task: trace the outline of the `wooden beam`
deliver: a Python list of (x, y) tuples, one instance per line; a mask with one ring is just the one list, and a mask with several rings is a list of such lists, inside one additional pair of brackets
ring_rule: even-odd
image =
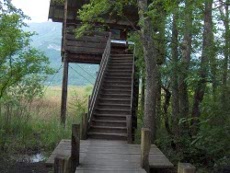
[(84, 54), (88, 54), (86, 53), (94, 54), (98, 54), (102, 55), (104, 53), (104, 49), (103, 48), (101, 49), (97, 48), (83, 47), (67, 46), (66, 45), (66, 49), (69, 53)]
[(79, 166), (80, 154), (80, 124), (73, 124), (72, 127), (72, 132), (71, 149), (71, 173), (75, 173), (76, 167)]
[(63, 64), (64, 64), (63, 74), (62, 89), (62, 93), (61, 108), (61, 123), (65, 128), (66, 118), (67, 102), (68, 86), (68, 72), (69, 64), (68, 66), (67, 56), (66, 58), (67, 54), (65, 52), (64, 54), (64, 60)]
[(178, 163), (178, 173), (195, 173), (196, 171), (196, 169), (192, 164), (188, 163)]
[(103, 49), (104, 50), (106, 46), (106, 43), (92, 42), (79, 41), (73, 40), (67, 40), (67, 41), (66, 45), (68, 46), (81, 47), (92, 48), (96, 48)]
[(79, 38), (75, 38), (77, 37), (73, 34), (68, 33), (67, 32), (66, 37), (68, 40), (81, 41), (87, 42), (100, 43), (105, 43), (107, 42), (107, 38), (102, 36), (83, 36)]
[(80, 63), (95, 64), (100, 64), (101, 60), (101, 56), (95, 56), (87, 54), (81, 54), (83, 55), (75, 54), (69, 54), (68, 57), (68, 62), (73, 63)]
[(142, 128), (141, 131), (141, 167), (145, 169), (147, 173), (149, 173), (150, 169), (149, 162), (149, 156), (151, 145), (151, 133), (150, 129), (146, 128)]

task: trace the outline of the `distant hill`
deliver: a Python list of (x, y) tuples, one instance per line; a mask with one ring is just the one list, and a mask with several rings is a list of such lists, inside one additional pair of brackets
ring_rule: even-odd
[[(54, 75), (50, 76), (46, 82), (46, 85), (51, 85), (58, 86), (62, 84), (62, 71), (64, 70), (59, 68), (62, 66), (61, 59), (61, 42), (62, 24), (53, 22), (44, 22), (42, 23), (28, 23), (29, 27), (24, 30), (31, 31), (33, 31), (37, 33), (37, 35), (33, 36), (31, 45), (37, 49), (45, 53), (45, 55), (50, 58), (49, 59), (51, 63), (51, 67), (52, 67), (57, 70), (60, 69), (59, 71), (56, 75)], [(82, 86), (92, 84), (94, 83), (96, 77), (96, 73), (98, 69), (98, 65), (84, 64), (70, 64), (69, 75), (69, 85), (73, 85)]]

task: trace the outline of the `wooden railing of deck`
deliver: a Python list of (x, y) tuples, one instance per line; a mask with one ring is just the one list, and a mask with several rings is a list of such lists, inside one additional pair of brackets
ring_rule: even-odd
[(111, 33), (109, 33), (109, 35), (105, 50), (104, 51), (100, 65), (99, 71), (97, 76), (96, 80), (91, 97), (89, 102), (88, 113), (88, 123), (90, 124), (92, 120), (92, 116), (93, 112), (95, 109), (96, 103), (98, 99), (99, 95), (99, 92), (102, 86), (102, 83), (105, 73), (109, 60), (111, 49)]
[(131, 79), (132, 81), (131, 96), (130, 109), (131, 107), (130, 111), (130, 115), (127, 116), (127, 123), (128, 139), (128, 143), (132, 143), (133, 139), (133, 120), (135, 115), (134, 114), (134, 109), (136, 109), (135, 106), (135, 52), (133, 55), (132, 75), (132, 79)]

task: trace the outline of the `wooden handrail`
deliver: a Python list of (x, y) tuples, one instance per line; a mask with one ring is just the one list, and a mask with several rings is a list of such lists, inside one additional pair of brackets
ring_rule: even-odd
[[(107, 68), (108, 63), (110, 55), (111, 49), (111, 33), (109, 33), (109, 35), (105, 50), (102, 57), (98, 74), (96, 80), (91, 97), (89, 104), (88, 113), (88, 118), (89, 116), (88, 123), (90, 124), (92, 120), (92, 115), (96, 105), (96, 101), (98, 100), (99, 92), (102, 85), (102, 81), (104, 77), (106, 68)], [(90, 127), (89, 125), (88, 127)]]
[(130, 115), (128, 115), (132, 117), (127, 117), (127, 118), (126, 122), (127, 120), (128, 134), (128, 143), (132, 143), (133, 137), (132, 138), (133, 124), (133, 115), (134, 117), (133, 113), (135, 108), (134, 107), (134, 96), (135, 92), (134, 94), (135, 80), (135, 51), (134, 49), (133, 57), (132, 72), (132, 77), (131, 81), (132, 79), (131, 83), (132, 81), (131, 86), (132, 84), (131, 91), (131, 96), (130, 109), (131, 107), (130, 111)]

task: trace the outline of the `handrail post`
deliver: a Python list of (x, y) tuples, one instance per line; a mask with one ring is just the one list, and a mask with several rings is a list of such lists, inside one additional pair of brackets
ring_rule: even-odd
[(146, 128), (142, 128), (141, 131), (141, 167), (145, 169), (147, 173), (149, 173), (150, 169), (149, 164), (149, 154), (151, 146), (151, 133), (150, 129)]
[(126, 121), (127, 125), (127, 134), (128, 134), (127, 138), (127, 142), (130, 144), (131, 144), (133, 140), (132, 139), (132, 116), (131, 115), (127, 115), (126, 118), (127, 123)]
[(69, 160), (71, 159), (64, 157), (66, 156), (58, 155), (54, 158), (54, 173), (70, 173), (70, 164)]
[(71, 149), (71, 173), (74, 173), (76, 169), (76, 168), (79, 164), (80, 152), (80, 124), (73, 124), (72, 127), (72, 132)]
[(196, 172), (196, 168), (192, 165), (189, 163), (178, 163), (178, 173), (195, 173)]

